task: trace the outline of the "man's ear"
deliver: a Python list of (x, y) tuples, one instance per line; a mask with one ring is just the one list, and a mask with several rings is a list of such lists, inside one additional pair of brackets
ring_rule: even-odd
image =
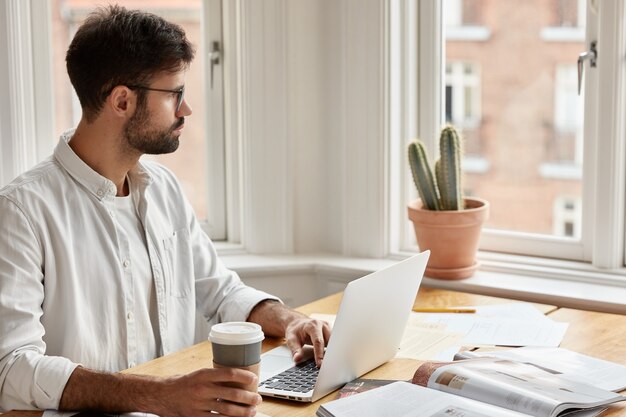
[(137, 97), (134, 91), (125, 86), (115, 86), (108, 97), (106, 104), (116, 117), (126, 118), (130, 117), (135, 111), (137, 101)]

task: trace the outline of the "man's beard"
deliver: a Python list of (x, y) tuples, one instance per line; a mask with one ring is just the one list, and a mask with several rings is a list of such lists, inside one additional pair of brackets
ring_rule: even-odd
[(173, 131), (184, 124), (184, 118), (182, 117), (168, 129), (150, 129), (149, 125), (149, 116), (146, 105), (137, 108), (136, 112), (126, 124), (124, 128), (123, 134), (128, 146), (132, 149), (144, 154), (150, 154), (154, 155), (172, 153), (179, 147), (179, 139), (176, 135), (172, 135)]

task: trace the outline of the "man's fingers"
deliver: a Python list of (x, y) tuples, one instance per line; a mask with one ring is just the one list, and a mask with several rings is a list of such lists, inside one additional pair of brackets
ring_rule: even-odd
[(286, 344), (290, 349), (293, 355), (294, 362), (298, 362), (302, 360), (303, 356), (302, 347), (302, 343), (299, 338), (297, 334), (292, 333), (287, 335), (286, 336)]
[(261, 396), (255, 392), (245, 390), (240, 388), (220, 385), (215, 385), (212, 390), (210, 396), (221, 400), (241, 404), (239, 405), (258, 406), (262, 401)]
[(322, 329), (324, 337), (325, 343), (327, 345), (331, 335), (331, 331), (330, 326), (327, 322), (324, 322), (323, 325)]
[(236, 368), (222, 367), (224, 368), (204, 369), (197, 372), (203, 373), (202, 378), (211, 382), (231, 382), (240, 383), (246, 385), (257, 383), (258, 381), (257, 375), (250, 371)]
[(325, 341), (322, 328), (316, 326), (313, 330), (311, 335), (309, 335), (314, 349), (314, 354), (316, 365), (320, 367), (324, 355)]
[(248, 406), (240, 403), (231, 402), (222, 398), (218, 398), (210, 402), (209, 407), (211, 411), (219, 413), (221, 415), (236, 417), (253, 417), (256, 413), (256, 407), (252, 405)]

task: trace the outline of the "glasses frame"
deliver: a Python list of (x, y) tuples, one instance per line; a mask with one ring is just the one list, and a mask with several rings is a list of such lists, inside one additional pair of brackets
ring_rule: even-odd
[(161, 92), (174, 93), (178, 94), (176, 108), (176, 114), (179, 111), (184, 99), (185, 85), (178, 89), (164, 89), (154, 88), (146, 86), (140, 85), (127, 85), (127, 87), (132, 90), (135, 89), (140, 89), (144, 90)]

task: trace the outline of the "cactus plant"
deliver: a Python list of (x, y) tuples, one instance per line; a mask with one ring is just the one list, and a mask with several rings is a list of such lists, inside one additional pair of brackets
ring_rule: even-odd
[(409, 162), (414, 180), (425, 209), (432, 210), (463, 210), (461, 163), (461, 145), (459, 136), (453, 126), (448, 125), (442, 130), (440, 138), (440, 159), (436, 162), (434, 175), (423, 144), (420, 140), (413, 141), (408, 147)]

